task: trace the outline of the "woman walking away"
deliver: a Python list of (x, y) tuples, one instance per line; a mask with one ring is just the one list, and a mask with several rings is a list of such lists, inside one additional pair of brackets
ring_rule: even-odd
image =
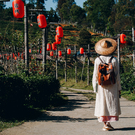
[(106, 38), (99, 41), (95, 44), (95, 50), (100, 56), (95, 59), (93, 77), (92, 82), (94, 91), (96, 94), (95, 113), (94, 115), (97, 117), (99, 122), (103, 122), (104, 123), (103, 130), (106, 131), (113, 130), (115, 129), (111, 126), (110, 122), (114, 122), (119, 120), (119, 116), (121, 113), (119, 98), (119, 94), (121, 89), (120, 78), (118, 66), (118, 62), (116, 58), (117, 57), (113, 57), (113, 53), (115, 52), (117, 48), (117, 44), (115, 40), (110, 38)]

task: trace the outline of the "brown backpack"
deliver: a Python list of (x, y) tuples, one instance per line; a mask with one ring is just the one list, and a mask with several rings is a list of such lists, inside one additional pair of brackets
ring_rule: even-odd
[(108, 64), (103, 62), (101, 58), (99, 56), (99, 60), (100, 59), (102, 63), (99, 65), (98, 70), (98, 84), (102, 86), (102, 87), (105, 86), (113, 84), (117, 83), (116, 82), (115, 75), (113, 66), (111, 62), (111, 61), (113, 57), (113, 55), (110, 59)]

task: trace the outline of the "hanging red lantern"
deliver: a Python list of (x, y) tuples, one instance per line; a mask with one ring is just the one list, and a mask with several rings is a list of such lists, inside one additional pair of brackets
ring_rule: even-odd
[(62, 51), (58, 51), (58, 55), (61, 56), (62, 56)]
[(47, 45), (47, 51), (50, 51), (51, 49), (51, 44), (49, 42)]
[(46, 17), (42, 14), (38, 15), (37, 18), (38, 26), (41, 28), (46, 28), (47, 24)]
[(71, 53), (71, 49), (69, 47), (67, 50), (67, 54), (70, 55)]
[(53, 56), (53, 51), (50, 51), (50, 56)]
[(13, 59), (15, 56), (15, 54), (13, 52), (12, 55)]
[(80, 50), (80, 54), (83, 54), (84, 52), (84, 50), (81, 46)]
[(31, 49), (29, 49), (29, 53), (31, 53)]
[(61, 43), (61, 39), (57, 34), (55, 37), (56, 44), (60, 44)]
[(61, 39), (63, 36), (63, 28), (60, 26), (59, 25), (56, 29), (56, 35), (58, 35)]
[(41, 47), (39, 53), (41, 54), (42, 53), (42, 49)]
[(7, 60), (9, 60), (9, 58), (11, 57), (7, 56)]
[(24, 2), (21, 0), (14, 0), (12, 3), (13, 12), (13, 16), (16, 18), (23, 18), (24, 16)]
[(18, 51), (18, 56), (19, 58), (20, 54)]
[(121, 34), (120, 37), (120, 43), (125, 44), (127, 42), (124, 40), (126, 37), (126, 35), (125, 34)]
[(57, 48), (56, 42), (55, 42), (53, 43), (52, 44), (52, 50), (54, 50), (54, 52)]
[(24, 56), (22, 52), (21, 57), (23, 60), (24, 58)]
[(17, 60), (17, 56), (15, 56), (14, 59)]

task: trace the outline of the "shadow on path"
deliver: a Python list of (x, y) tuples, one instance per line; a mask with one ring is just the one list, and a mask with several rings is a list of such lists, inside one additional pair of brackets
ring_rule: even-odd
[[(90, 120), (97, 120), (97, 118), (76, 118), (76, 115), (78, 114), (72, 115), (73, 114), (75, 109), (78, 109), (82, 111), (85, 109), (95, 108), (92, 106), (90, 106), (90, 102), (87, 98), (82, 95), (82, 97), (80, 94), (68, 93), (64, 93), (65, 95), (69, 97), (69, 99), (66, 105), (61, 107), (57, 107), (43, 113), (41, 117), (39, 117), (37, 121), (46, 121), (61, 122), (65, 122), (70, 121), (70, 122), (74, 121), (75, 123), (75, 121), (82, 122)], [(74, 112), (77, 113), (79, 114), (79, 112)], [(70, 113), (70, 115), (67, 114)], [(75, 115), (75, 119), (74, 117)]]
[(122, 131), (128, 131), (135, 130), (135, 127), (126, 127), (122, 128), (116, 128), (115, 131), (117, 130)]

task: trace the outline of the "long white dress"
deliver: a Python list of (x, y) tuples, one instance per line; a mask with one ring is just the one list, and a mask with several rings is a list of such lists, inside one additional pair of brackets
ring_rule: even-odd
[[(116, 83), (105, 87), (103, 88), (102, 86), (98, 85), (97, 90), (96, 92), (96, 84), (98, 77), (98, 67), (101, 62), (99, 58), (98, 57), (95, 59), (94, 68), (93, 77), (92, 82), (94, 91), (96, 94), (95, 112), (95, 114), (94, 115), (98, 117), (98, 118), (104, 116), (119, 116), (121, 113), (119, 98), (119, 90), (121, 90), (120, 77), (118, 70), (118, 62), (116, 58), (115, 57), (112, 59), (112, 63), (114, 68), (114, 70), (116, 77)], [(101, 61), (108, 63), (110, 58), (112, 57), (110, 56), (101, 56), (99, 57), (103, 60)]]

